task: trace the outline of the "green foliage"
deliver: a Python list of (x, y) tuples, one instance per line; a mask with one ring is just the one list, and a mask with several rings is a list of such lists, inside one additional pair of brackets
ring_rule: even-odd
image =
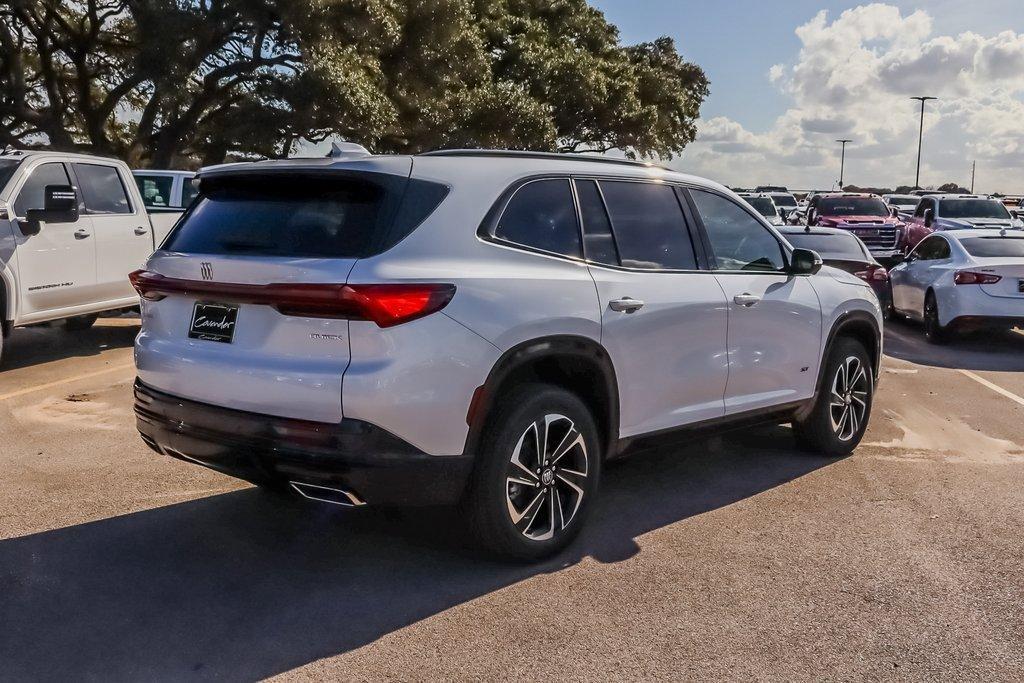
[(0, 144), (42, 145), (120, 155), (139, 165), (165, 166), (184, 163), (216, 163), (227, 157), (287, 157), (301, 137), (315, 142), (336, 134), (379, 151), (414, 152), (440, 147), (500, 147), (572, 151), (622, 149), (630, 155), (670, 157), (693, 140), (700, 105), (709, 92), (702, 70), (682, 59), (670, 38), (622, 47), (616, 29), (583, 0), (128, 0), (9, 0), (0, 7)]

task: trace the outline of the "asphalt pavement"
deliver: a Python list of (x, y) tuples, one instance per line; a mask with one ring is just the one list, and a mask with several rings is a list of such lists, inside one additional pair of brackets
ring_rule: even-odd
[(944, 347), (929, 346), (913, 324), (889, 325), (880, 387), (867, 437), (852, 457), (833, 461), (797, 451), (785, 427), (763, 427), (638, 455), (608, 467), (599, 503), (584, 535), (556, 560), (533, 566), (498, 564), (465, 547), (450, 512), (350, 510), (269, 496), (220, 474), (153, 454), (137, 437), (131, 410), (132, 344), (138, 320), (108, 317), (87, 333), (37, 327), (13, 332), (0, 376), (0, 680), (248, 680), (268, 677), (358, 680), (499, 679), (1021, 680), (1024, 668), (1024, 335), (975, 336)]

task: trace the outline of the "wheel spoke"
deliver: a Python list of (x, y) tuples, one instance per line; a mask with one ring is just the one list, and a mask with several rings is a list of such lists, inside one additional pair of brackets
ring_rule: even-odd
[(530, 481), (532, 486), (536, 486), (540, 484), (539, 478), (535, 471), (522, 462), (522, 450), (532, 430), (536, 435), (536, 423), (533, 423), (524, 433), (520, 438), (513, 452), (511, 463), (518, 469), (517, 476), (523, 476)]
[(833, 407), (845, 406), (845, 398), (834, 390), (831, 393), (831, 398), (830, 405)]
[(561, 496), (556, 485), (548, 488), (549, 498), (548, 502), (550, 510), (551, 530), (559, 530), (563, 529), (565, 525), (564, 514), (561, 508)]
[(561, 442), (552, 454), (548, 464), (555, 465), (565, 455), (578, 445), (584, 444), (582, 435), (573, 424)]
[(517, 484), (533, 488), (536, 488), (540, 486), (540, 482), (536, 478), (529, 480), (520, 477), (512, 476), (507, 477), (507, 483), (512, 484)]
[(537, 517), (544, 504), (547, 492), (543, 490), (538, 492), (528, 505), (520, 512), (516, 511), (510, 500), (509, 505), (513, 523), (524, 533), (528, 531)]

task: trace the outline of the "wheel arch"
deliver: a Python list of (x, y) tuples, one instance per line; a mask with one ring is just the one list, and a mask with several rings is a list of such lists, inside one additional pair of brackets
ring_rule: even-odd
[(523, 382), (535, 381), (561, 387), (577, 395), (591, 410), (600, 430), (605, 458), (612, 457), (618, 442), (619, 410), (618, 386), (613, 365), (605, 349), (595, 340), (583, 336), (561, 335), (534, 339), (519, 344), (509, 349), (495, 362), (484, 384), (477, 388), (473, 396), (467, 416), (469, 427), (465, 453), (475, 454), (479, 449), (482, 437), (501, 396), (507, 388)]
[(853, 339), (863, 344), (868, 353), (872, 363), (873, 381), (877, 385), (880, 368), (882, 345), (882, 331), (875, 316), (866, 311), (858, 310), (852, 310), (844, 314), (833, 324), (826, 342), (820, 364), (816, 387), (816, 397), (821, 390), (825, 380), (826, 360), (830, 355), (837, 340), (844, 337)]

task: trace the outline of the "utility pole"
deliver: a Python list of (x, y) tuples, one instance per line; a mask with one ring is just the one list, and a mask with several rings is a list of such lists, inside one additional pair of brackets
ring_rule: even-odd
[(915, 189), (920, 189), (920, 185), (919, 181), (920, 173), (921, 154), (923, 137), (923, 123), (925, 104), (926, 101), (939, 99), (937, 97), (927, 96), (916, 96), (909, 99), (921, 101), (920, 127), (919, 130), (919, 143), (917, 159), (917, 167), (915, 179)]
[(976, 164), (976, 160), (972, 162), (972, 167), (971, 190), (971, 194), (974, 194), (975, 182)]
[(841, 160), (841, 164), (839, 180), (839, 190), (842, 191), (843, 189), (844, 167), (845, 165), (845, 148), (847, 143), (852, 142), (852, 140), (848, 139), (840, 139), (835, 141), (842, 144)]

